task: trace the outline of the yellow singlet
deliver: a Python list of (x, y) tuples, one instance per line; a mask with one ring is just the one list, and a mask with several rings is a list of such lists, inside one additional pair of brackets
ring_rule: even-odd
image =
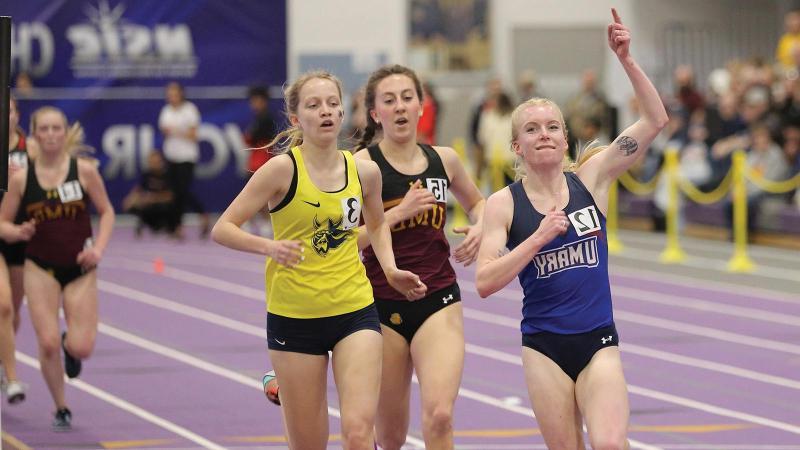
[(276, 240), (298, 240), (303, 243), (305, 260), (293, 268), (282, 266), (269, 257), (266, 264), (266, 282), (267, 310), (271, 313), (294, 318), (321, 318), (348, 313), (364, 308), (373, 302), (373, 292), (358, 252), (357, 237), (363, 201), (362, 192), (354, 158), (350, 152), (340, 151), (346, 167), (346, 182), (344, 188), (336, 192), (324, 192), (317, 188), (309, 178), (300, 148), (295, 146), (289, 153), (295, 164), (295, 175), (291, 187), (284, 200), (270, 212)]

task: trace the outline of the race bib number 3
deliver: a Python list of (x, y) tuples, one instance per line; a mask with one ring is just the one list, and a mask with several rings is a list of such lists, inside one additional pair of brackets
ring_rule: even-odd
[(436, 178), (425, 178), (427, 189), (433, 194), (437, 202), (446, 203), (447, 201), (447, 190), (448, 188), (446, 179)]
[(83, 197), (83, 193), (79, 182), (75, 180), (69, 181), (61, 185), (57, 188), (60, 199), (62, 203), (66, 203), (81, 200)]
[(358, 226), (360, 221), (361, 207), (360, 199), (355, 197), (351, 197), (342, 199), (342, 203), (343, 218), (342, 227), (346, 230), (354, 228)]
[(568, 217), (578, 236), (581, 236), (601, 229), (599, 217), (595, 207), (592, 205), (572, 213)]

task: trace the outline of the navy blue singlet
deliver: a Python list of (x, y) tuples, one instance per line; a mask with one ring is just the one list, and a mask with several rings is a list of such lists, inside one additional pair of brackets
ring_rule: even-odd
[[(544, 331), (562, 334), (584, 333), (613, 323), (612, 307), (608, 269), (608, 257), (606, 235), (606, 219), (597, 206), (591, 194), (575, 173), (565, 172), (569, 193), (569, 202), (564, 210), (571, 222), (565, 235), (558, 236), (540, 250), (519, 274), (519, 280), (524, 292), (521, 328), (522, 334), (531, 334)], [(507, 245), (508, 249), (513, 249), (537, 230), (544, 216), (533, 207), (521, 182), (517, 181), (509, 186), (514, 201), (514, 212)]]

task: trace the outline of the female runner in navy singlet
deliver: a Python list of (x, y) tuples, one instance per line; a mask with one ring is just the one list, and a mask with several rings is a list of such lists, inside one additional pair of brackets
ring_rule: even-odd
[(566, 128), (561, 111), (552, 101), (539, 98), (528, 100), (517, 107), (512, 116), (512, 148), (521, 160), (525, 175), (518, 181), (492, 195), (487, 202), (484, 219), (484, 233), (479, 253), (476, 284), (480, 296), (486, 297), (503, 288), (518, 274), (523, 291), (522, 354), (525, 376), (533, 409), (547, 447), (552, 450), (584, 448), (582, 424), (586, 424), (590, 446), (595, 449), (628, 449), (627, 435), (629, 405), (613, 318), (608, 274), (605, 218), (609, 188), (621, 174), (637, 161), (667, 122), (667, 116), (657, 91), (629, 52), (631, 35), (612, 8), (613, 20), (607, 31), (608, 45), (618, 58), (630, 81), (641, 106), (642, 116), (606, 148), (593, 149), (596, 153), (572, 171), (564, 169), (563, 162), (568, 148)]

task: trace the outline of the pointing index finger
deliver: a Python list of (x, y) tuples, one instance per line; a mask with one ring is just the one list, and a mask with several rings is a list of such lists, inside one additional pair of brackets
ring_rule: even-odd
[(613, 18), (615, 23), (621, 24), (622, 22), (615, 8), (612, 8), (611, 10)]

